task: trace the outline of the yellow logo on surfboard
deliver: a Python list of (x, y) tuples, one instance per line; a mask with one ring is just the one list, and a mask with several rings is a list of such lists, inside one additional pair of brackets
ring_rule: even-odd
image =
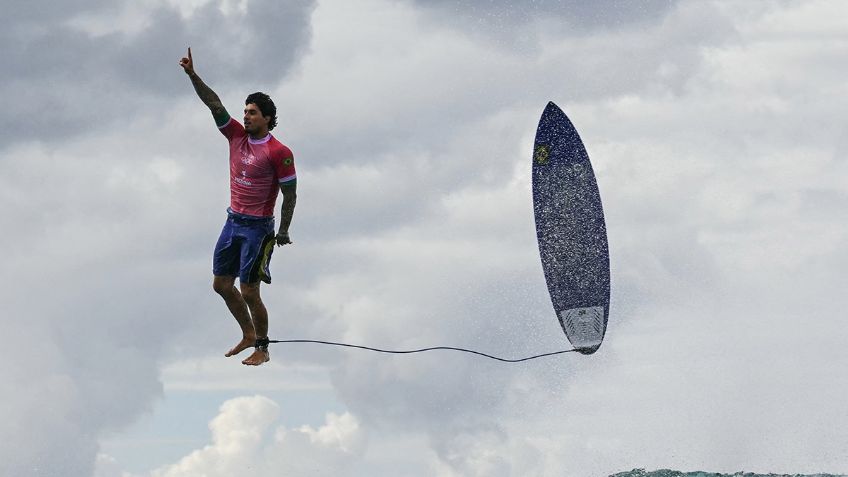
[(545, 165), (549, 163), (550, 154), (550, 150), (549, 146), (545, 145), (540, 145), (535, 148), (533, 157), (535, 162), (540, 165)]

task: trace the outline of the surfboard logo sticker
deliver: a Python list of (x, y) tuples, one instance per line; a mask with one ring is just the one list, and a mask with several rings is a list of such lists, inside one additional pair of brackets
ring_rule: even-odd
[(542, 144), (536, 147), (534, 153), (534, 160), (537, 164), (542, 165), (546, 165), (549, 163), (550, 155), (550, 146)]

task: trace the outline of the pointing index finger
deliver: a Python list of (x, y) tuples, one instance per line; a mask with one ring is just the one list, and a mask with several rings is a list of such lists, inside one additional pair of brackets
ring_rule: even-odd
[(189, 61), (192, 61), (191, 49), (192, 48), (188, 47), (188, 57)]

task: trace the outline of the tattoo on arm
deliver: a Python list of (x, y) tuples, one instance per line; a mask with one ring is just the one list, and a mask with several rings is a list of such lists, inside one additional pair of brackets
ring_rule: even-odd
[(189, 75), (193, 86), (198, 96), (210, 110), (218, 125), (222, 125), (230, 117), (217, 94), (208, 86), (201, 79), (195, 72)]
[(280, 186), (283, 195), (283, 199), (281, 213), (280, 232), (287, 232), (292, 220), (297, 198), (296, 191), (296, 183), (290, 185), (286, 184)]

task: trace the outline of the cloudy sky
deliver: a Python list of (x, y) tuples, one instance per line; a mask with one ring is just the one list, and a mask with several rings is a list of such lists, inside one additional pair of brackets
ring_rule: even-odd
[[(845, 324), (848, 254), (848, 26), (848, 5), (840, 1), (537, 1), (533, 2), (389, 0), (78, 0), (56, 4), (37, 1), (5, 10), (1, 20), (0, 196), (3, 200), (2, 359), (0, 363), (0, 475), (128, 477), (229, 476), (246, 471), (260, 475), (481, 476), (597, 476), (638, 467), (720, 471), (848, 472), (848, 328)], [(237, 115), (246, 94), (260, 89), (273, 95), (281, 117), (275, 135), (295, 151), (300, 187), (291, 245), (274, 254), (274, 285), (263, 288), (273, 338), (329, 339), (392, 349), (450, 344), (514, 358), (568, 346), (550, 307), (534, 240), (529, 169), (536, 123), (547, 101), (559, 103), (579, 129), (598, 175), (609, 230), (613, 300), (606, 343), (594, 356), (569, 354), (513, 365), (448, 352), (393, 356), (307, 345), (273, 345), (271, 363), (253, 370), (223, 356), (240, 333), (211, 285), (211, 254), (229, 199), (226, 144), (177, 62), (191, 45), (197, 71)]]

